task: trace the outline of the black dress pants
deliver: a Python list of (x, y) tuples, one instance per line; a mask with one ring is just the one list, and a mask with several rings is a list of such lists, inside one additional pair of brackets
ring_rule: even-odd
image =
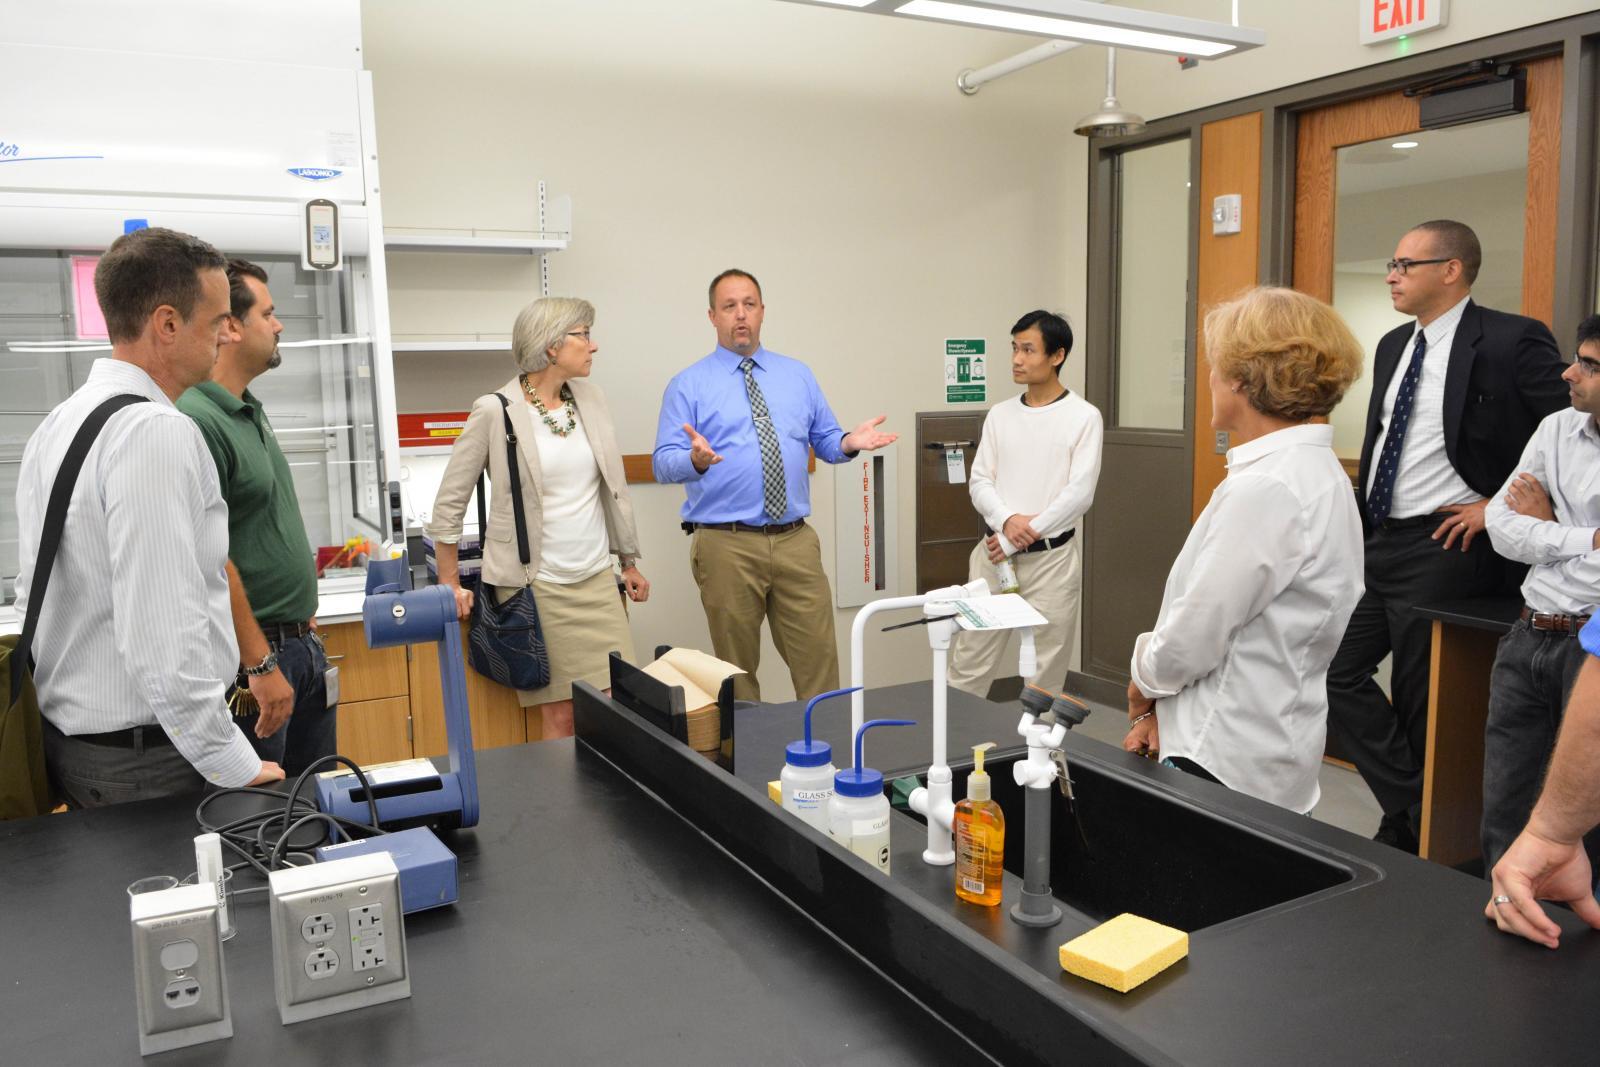
[[(1415, 826), (1420, 809), (1427, 723), (1431, 621), (1416, 614), (1414, 608), (1502, 592), (1507, 573), (1502, 560), (1494, 553), (1486, 532), (1478, 533), (1469, 552), (1461, 551), (1460, 540), (1448, 551), (1430, 537), (1446, 516), (1442, 514), (1419, 519), (1393, 520), (1373, 529), (1364, 540), (1365, 586), (1328, 673), (1329, 734), (1354, 763), (1387, 816), (1408, 815)], [(1393, 653), (1392, 702), (1373, 677), (1384, 656)]]

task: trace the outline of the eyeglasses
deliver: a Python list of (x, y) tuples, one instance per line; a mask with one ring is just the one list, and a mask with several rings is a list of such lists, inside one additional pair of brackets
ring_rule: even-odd
[(589, 330), (584, 330), (580, 331), (569, 331), (565, 336), (572, 337), (576, 337), (581, 338), (584, 342), (589, 342), (591, 334)]
[(1406, 276), (1411, 268), (1418, 265), (1438, 264), (1450, 262), (1453, 257), (1446, 258), (1416, 259), (1403, 258), (1387, 260), (1386, 267), (1388, 272), (1397, 273), (1401, 276)]
[(1593, 377), (1600, 376), (1600, 361), (1580, 354), (1574, 354), (1573, 361), (1585, 377)]

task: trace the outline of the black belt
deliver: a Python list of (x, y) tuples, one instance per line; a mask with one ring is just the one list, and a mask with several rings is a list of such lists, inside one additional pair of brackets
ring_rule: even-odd
[(67, 735), (74, 740), (101, 746), (140, 750), (152, 747), (173, 744), (160, 725), (133, 726), (122, 730), (101, 733), (89, 734)]
[(1386, 531), (1410, 529), (1429, 526), (1436, 527), (1452, 516), (1451, 512), (1437, 512), (1429, 515), (1404, 518), (1387, 518), (1376, 524), (1377, 528)]
[(304, 637), (312, 632), (308, 622), (284, 622), (282, 623), (266, 623), (260, 624), (260, 628), (270, 645), (275, 648), (290, 640)]
[(791, 531), (805, 525), (805, 519), (801, 518), (787, 523), (767, 525), (755, 525), (739, 522), (717, 523), (696, 523), (684, 521), (680, 525), (687, 535), (698, 529), (714, 530), (732, 532), (749, 532), (773, 535)]
[[(1025, 548), (1016, 550), (1016, 554), (1030, 553), (1047, 551), (1064, 545), (1072, 539), (1077, 531), (1073, 528), (1054, 538), (1036, 540)], [(989, 535), (994, 535), (996, 531), (988, 530)]]
[(1592, 616), (1588, 615), (1572, 615), (1538, 612), (1526, 605), (1521, 609), (1520, 618), (1528, 622), (1533, 629), (1545, 632), (1560, 633), (1575, 637)]

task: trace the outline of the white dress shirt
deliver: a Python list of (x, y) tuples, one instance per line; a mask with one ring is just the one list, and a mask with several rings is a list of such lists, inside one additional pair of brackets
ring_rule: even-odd
[(133, 393), (150, 399), (117, 412), (100, 432), (77, 479), (35, 637), (35, 681), (42, 715), (65, 735), (100, 733), (159, 723), (178, 750), (208, 781), (228, 787), (247, 784), (260, 774), (261, 762), (223, 705), (225, 681), (236, 675), (238, 659), (225, 566), (228, 555), (228, 517), (213, 461), (195, 424), (177, 409), (144, 370), (120, 359), (96, 359), (85, 384), (47, 416), (25, 446), (17, 487), (20, 568), (16, 583), (18, 614), (25, 614), (50, 490), (70, 442), (93, 407), (116, 394)]
[[(1449, 505), (1468, 503), (1480, 499), (1455, 470), (1447, 457), (1443, 413), (1445, 380), (1455, 333), (1470, 297), (1465, 298), (1421, 330), (1426, 338), (1425, 354), (1395, 478), (1390, 517), (1398, 519), (1430, 515)], [(1416, 332), (1414, 328), (1386, 390), (1381, 416), (1381, 429), (1374, 446), (1366, 489), (1368, 495), (1381, 459), (1397, 394), (1414, 351)]]
[[(1541, 421), (1507, 483), (1493, 497), (1485, 510), (1486, 528), (1495, 549), (1502, 556), (1532, 565), (1521, 588), (1525, 603), (1536, 611), (1569, 615), (1592, 614), (1600, 601), (1600, 552), (1593, 550), (1593, 540), (1600, 523), (1600, 434), (1591, 415), (1571, 408), (1551, 414)], [(1536, 478), (1549, 495), (1556, 519), (1548, 521), (1517, 514), (1504, 501), (1510, 486), (1524, 472)]]
[(1044, 538), (1056, 537), (1073, 527), (1092, 504), (1101, 465), (1103, 427), (1100, 411), (1076, 394), (1068, 393), (1062, 399), (1039, 408), (1025, 405), (1020, 396), (997, 403), (987, 413), (971, 472), (968, 491), (974, 506), (991, 530), (1000, 533), (1007, 518), (1014, 514), (1035, 515), (1029, 524)]
[(1161, 756), (1192, 759), (1229, 787), (1299, 812), (1309, 812), (1319, 800), (1318, 769), (1324, 745), (1327, 712), (1326, 673), (1364, 586), (1361, 523), (1349, 480), (1334, 453), (1331, 425), (1301, 425), (1277, 431), (1232, 449), (1227, 455), (1228, 473), (1195, 524), (1170, 573), (1154, 630), (1137, 638), (1130, 667), (1134, 683), (1156, 703)]

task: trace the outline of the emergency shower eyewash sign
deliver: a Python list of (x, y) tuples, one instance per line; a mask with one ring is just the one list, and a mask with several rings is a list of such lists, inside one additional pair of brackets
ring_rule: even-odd
[(947, 404), (986, 403), (986, 341), (982, 339), (945, 339), (944, 376)]

